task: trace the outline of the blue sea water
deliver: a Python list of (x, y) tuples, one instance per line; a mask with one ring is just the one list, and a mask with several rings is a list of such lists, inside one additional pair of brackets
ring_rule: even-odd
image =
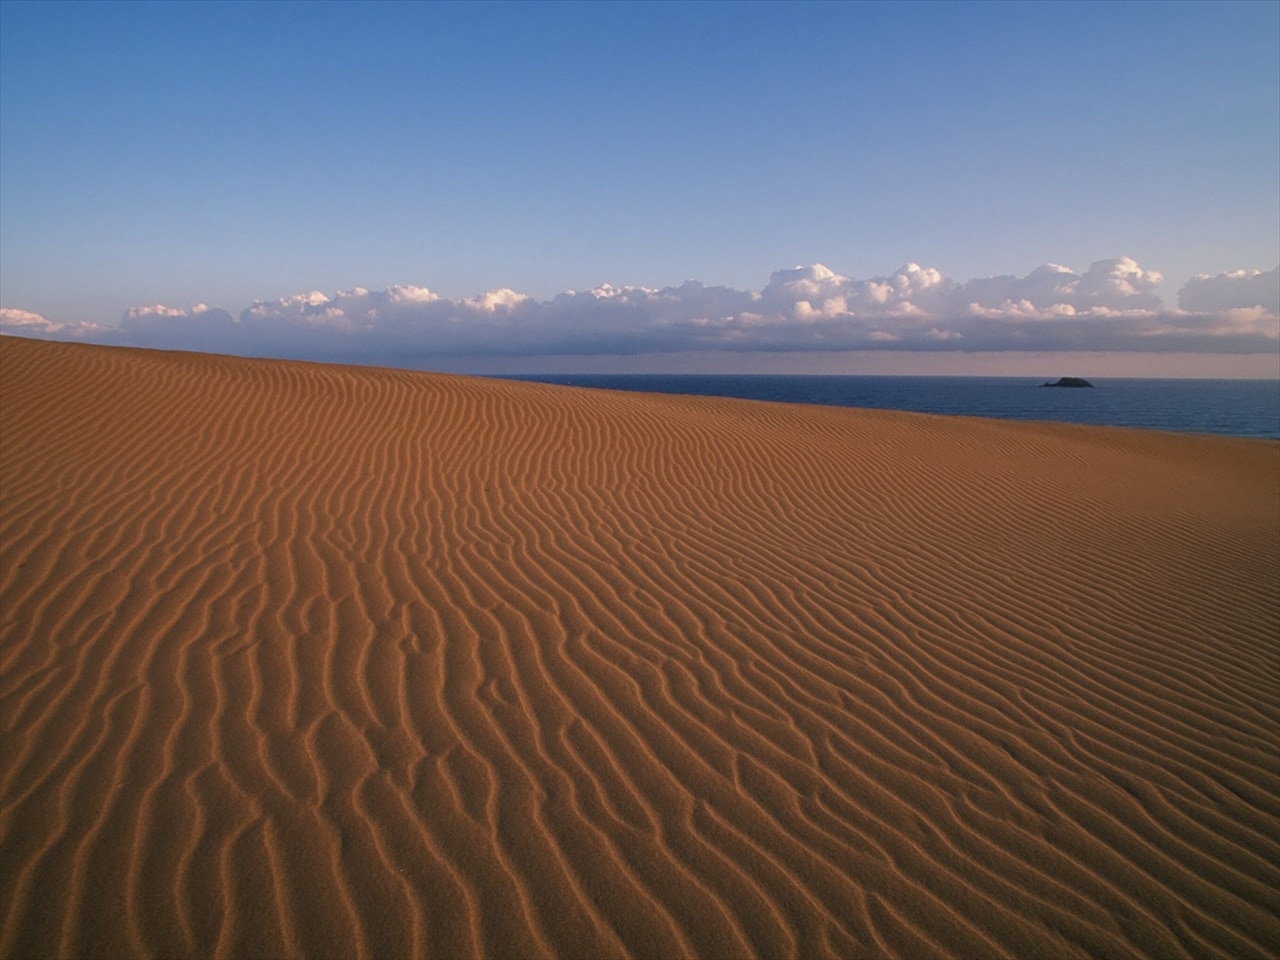
[(1162, 430), (1280, 439), (1280, 382), (1250, 380), (1096, 379), (1093, 388), (1042, 388), (1043, 379), (976, 377), (754, 375), (625, 375), (526, 376), (518, 379), (577, 386), (658, 393), (723, 396), (748, 399), (1024, 420), (1041, 420)]

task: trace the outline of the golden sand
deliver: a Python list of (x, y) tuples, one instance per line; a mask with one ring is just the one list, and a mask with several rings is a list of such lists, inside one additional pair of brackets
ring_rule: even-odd
[(2, 339), (0, 361), (0, 956), (227, 957), (1267, 957), (1280, 950), (1280, 444), (1263, 441), (586, 390), (405, 372)]

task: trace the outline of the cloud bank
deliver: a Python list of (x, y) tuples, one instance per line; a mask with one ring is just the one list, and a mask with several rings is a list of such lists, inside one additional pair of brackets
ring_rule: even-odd
[(1095, 262), (1082, 273), (1051, 263), (1022, 276), (995, 276), (958, 282), (912, 262), (889, 276), (853, 280), (820, 264), (777, 271), (758, 292), (706, 285), (694, 280), (662, 289), (605, 285), (540, 301), (510, 289), (492, 290), (470, 299), (450, 300), (420, 286), (403, 285), (375, 291), (357, 288), (330, 295), (317, 291), (253, 303), (236, 317), (224, 309), (199, 304), (183, 309), (157, 305), (128, 309), (116, 325), (56, 322), (24, 309), (0, 309), (0, 332), (102, 343), (263, 356), (383, 363), (429, 363), (433, 358), (483, 356), (611, 355), (741, 351), (809, 352), (883, 349), (933, 351), (1124, 351), (1222, 353), (1275, 353), (1280, 345), (1280, 269), (1194, 276), (1179, 292), (1176, 307), (1167, 306), (1155, 292), (1163, 276), (1125, 257)]

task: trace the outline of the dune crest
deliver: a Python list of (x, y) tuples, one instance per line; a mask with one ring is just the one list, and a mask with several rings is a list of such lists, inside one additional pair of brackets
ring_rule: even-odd
[(748, 957), (1269, 956), (1280, 950), (1280, 676), (1280, 444), (1258, 441), (599, 391), (394, 371), (1, 339), (0, 375), (0, 956)]

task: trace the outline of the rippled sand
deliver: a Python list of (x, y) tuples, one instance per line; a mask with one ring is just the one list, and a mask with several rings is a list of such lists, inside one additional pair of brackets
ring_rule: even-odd
[(1280, 949), (1280, 445), (1269, 442), (577, 389), (402, 372), (2, 339), (0, 354), (0, 955), (412, 957), (1272, 956)]

